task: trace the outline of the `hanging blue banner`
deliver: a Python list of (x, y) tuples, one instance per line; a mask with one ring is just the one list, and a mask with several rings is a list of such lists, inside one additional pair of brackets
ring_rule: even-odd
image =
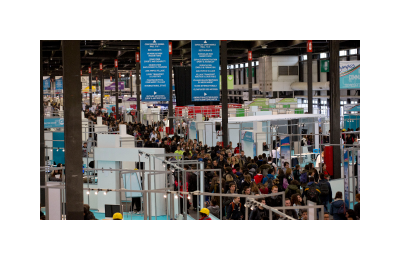
[(348, 172), (349, 164), (348, 151), (344, 151), (344, 196), (346, 207), (349, 208), (349, 176)]
[(46, 91), (50, 91), (50, 77), (48, 76), (44, 76), (43, 79), (43, 90)]
[(58, 90), (63, 90), (63, 77), (61, 76), (56, 76), (55, 79), (55, 88), (56, 92)]
[(340, 75), (340, 89), (360, 89), (360, 61), (340, 61), (339, 71)]
[(169, 40), (140, 40), (141, 74), (141, 101), (169, 101)]
[(253, 133), (253, 132), (242, 131), (242, 141), (250, 142), (254, 142)]
[(291, 166), (290, 151), (290, 137), (288, 136), (283, 138), (281, 138), (280, 153), (281, 163), (283, 166), (284, 162), (288, 162), (289, 163), (289, 167), (293, 167)]
[(192, 74), (192, 101), (220, 101), (219, 78), (220, 78), (219, 61), (219, 40), (191, 40), (191, 64)]
[(64, 118), (55, 117), (53, 118), (44, 118), (44, 128), (57, 128), (64, 127)]

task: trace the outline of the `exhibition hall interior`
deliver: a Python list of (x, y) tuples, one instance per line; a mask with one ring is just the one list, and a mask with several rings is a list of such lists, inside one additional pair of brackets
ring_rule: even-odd
[(40, 220), (269, 220), (360, 220), (360, 40), (144, 40), (40, 40)]

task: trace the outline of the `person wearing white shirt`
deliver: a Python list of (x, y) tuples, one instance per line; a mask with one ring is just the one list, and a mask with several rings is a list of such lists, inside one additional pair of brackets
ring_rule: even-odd
[(156, 140), (157, 136), (154, 130), (153, 130), (150, 136), (150, 139), (155, 138)]

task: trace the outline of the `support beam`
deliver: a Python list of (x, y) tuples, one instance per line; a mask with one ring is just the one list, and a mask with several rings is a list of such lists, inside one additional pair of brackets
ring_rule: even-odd
[(132, 71), (130, 71), (130, 81), (129, 79), (130, 85), (130, 95), (132, 98), (133, 94), (133, 84)]
[[(45, 145), (44, 138), (44, 114), (43, 93), (43, 60), (42, 41), (40, 41), (40, 167), (45, 166), (45, 154), (44, 143)], [(41, 189), (40, 190), (40, 206), (43, 207), (45, 206), (45, 189), (43, 188)], [(40, 186), (45, 185), (45, 172), (40, 171)]]
[(90, 107), (92, 107), (92, 69), (90, 65), (89, 67), (89, 91)]
[(100, 63), (100, 74), (101, 94), (100, 98), (101, 100), (101, 108), (103, 108), (104, 91), (104, 77), (103, 72), (102, 63)]
[[(169, 92), (170, 96), (168, 106), (168, 113), (169, 117), (173, 117), (174, 116), (173, 111), (173, 94), (172, 77), (172, 53), (170, 53), (169, 56), (169, 85), (170, 87)], [(170, 118), (169, 121), (169, 128), (171, 132), (171, 130), (173, 126), (173, 118)], [(168, 133), (165, 135), (167, 136), (170, 134)]]
[[(330, 73), (330, 79), (329, 77), (330, 85), (330, 144), (340, 144), (340, 92), (339, 69), (339, 41), (334, 40), (329, 42), (330, 58), (329, 69)], [(333, 146), (333, 179), (341, 178), (341, 161), (340, 146)]]
[(313, 108), (312, 89), (312, 52), (307, 52), (307, 83), (308, 89), (307, 87), (308, 101), (308, 114), (313, 114)]
[(228, 130), (228, 104), (227, 77), (227, 42), (225, 41), (220, 41), (221, 45), (220, 52), (222, 53), (220, 54), (221, 60), (221, 75), (222, 103), (222, 127), (223, 139), (223, 143), (225, 147), (228, 145), (228, 139), (229, 141), (228, 135), (229, 131)]
[(64, 111), (65, 150), (66, 202), (66, 220), (83, 220), (83, 197), (82, 160), (82, 156), (80, 151), (82, 148), (82, 134), (81, 111), (81, 102), (80, 61), (80, 41), (76, 40), (72, 41), (68, 41), (62, 40), (63, 69), (64, 97), (64, 103), (65, 107)]
[(115, 108), (116, 116), (116, 120), (120, 119), (119, 118), (119, 106), (118, 99), (119, 95), (118, 82), (119, 78), (118, 71), (118, 61), (119, 60), (115, 59), (115, 63), (114, 67), (115, 73), (115, 100), (116, 104)]

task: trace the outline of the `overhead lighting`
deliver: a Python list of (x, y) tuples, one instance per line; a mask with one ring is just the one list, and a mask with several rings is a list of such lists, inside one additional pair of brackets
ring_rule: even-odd
[(87, 192), (88, 196), (90, 193), (89, 189)]
[(97, 195), (98, 195), (98, 191), (96, 190), (94, 194)]

